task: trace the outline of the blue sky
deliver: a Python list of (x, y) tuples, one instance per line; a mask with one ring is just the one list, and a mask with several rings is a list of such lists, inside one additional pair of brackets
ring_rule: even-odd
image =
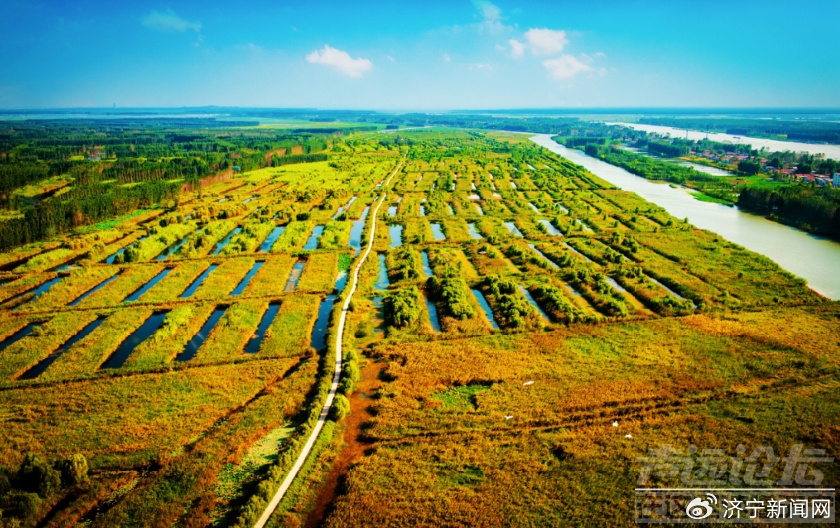
[(300, 107), (402, 110), (580, 107), (777, 107), (840, 107), (840, 1), (623, 1), (612, 0), (525, 2), (455, 0), (411, 2), (286, 2), (142, 1), (132, 2), (5, 0), (0, 38), (0, 108), (191, 106)]

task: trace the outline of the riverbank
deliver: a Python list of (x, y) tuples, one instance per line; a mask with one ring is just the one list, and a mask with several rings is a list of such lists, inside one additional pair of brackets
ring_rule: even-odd
[(744, 211), (739, 208), (696, 200), (687, 190), (654, 183), (620, 168), (559, 144), (552, 140), (550, 134), (541, 134), (530, 137), (535, 143), (583, 167), (599, 177), (623, 189), (634, 192), (647, 200), (663, 207), (672, 215), (678, 218), (687, 218), (696, 226), (716, 233), (750, 250), (768, 257), (789, 271), (807, 280), (810, 287), (822, 295), (836, 300), (840, 299), (840, 277), (836, 272), (836, 266), (840, 261), (840, 243), (813, 235)]

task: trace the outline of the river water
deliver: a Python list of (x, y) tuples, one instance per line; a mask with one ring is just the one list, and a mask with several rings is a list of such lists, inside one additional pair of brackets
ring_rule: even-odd
[(722, 133), (709, 133), (664, 126), (633, 123), (616, 123), (610, 122), (604, 124), (626, 126), (633, 129), (663, 135), (669, 135), (673, 137), (687, 138), (695, 141), (707, 138), (712, 141), (724, 143), (743, 144), (751, 145), (755, 149), (765, 148), (770, 151), (783, 151), (806, 152), (810, 154), (825, 154), (827, 158), (840, 160), (840, 145), (822, 144), (813, 144), (738, 136)]
[(807, 280), (812, 289), (834, 300), (840, 300), (840, 274), (836, 272), (840, 261), (840, 243), (825, 239), (732, 207), (696, 200), (685, 188), (673, 188), (667, 184), (655, 183), (634, 175), (620, 168), (586, 155), (581, 151), (567, 148), (554, 142), (548, 133), (532, 136), (532, 141), (571, 161), (584, 167), (594, 174), (624, 190), (630, 191), (666, 209), (668, 213), (677, 218), (688, 218), (693, 225), (716, 233), (750, 250), (767, 256), (789, 271)]

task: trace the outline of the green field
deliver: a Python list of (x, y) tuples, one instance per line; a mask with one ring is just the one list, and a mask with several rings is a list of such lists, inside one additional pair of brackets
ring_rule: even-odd
[[(386, 135), (367, 129), (324, 139), (326, 161), (262, 166), (179, 191), (174, 198), (11, 249), (0, 257), (0, 341), (31, 331), (0, 351), (0, 467), (1, 526), (251, 526), (292, 464), (317, 419), (332, 380), (336, 330), (346, 272), (354, 270), (375, 221), (377, 233), (348, 311), (340, 401), (349, 403), (349, 417), (335, 410), (306, 465), (270, 520), (268, 526), (555, 526), (632, 526), (638, 459), (660, 445), (725, 449), (771, 445), (781, 454), (797, 443), (840, 455), (839, 304), (824, 299), (774, 262), (694, 226), (531, 143), (525, 135), (432, 127)], [(87, 461), (87, 474), (72, 480), (63, 461), (79, 453)], [(313, 330), (329, 318), (324, 348), (312, 347)], [(837, 486), (840, 471), (828, 464), (823, 487)], [(151, 329), (130, 351), (126, 341), (142, 329)], [(265, 154), (256, 147), (245, 154), (259, 161)], [(280, 226), (284, 232), (266, 246), (266, 239)], [(261, 325), (265, 314), (277, 312), (271, 324)], [(332, 312), (318, 313), (336, 295)], [(264, 134), (293, 124), (261, 127)]]

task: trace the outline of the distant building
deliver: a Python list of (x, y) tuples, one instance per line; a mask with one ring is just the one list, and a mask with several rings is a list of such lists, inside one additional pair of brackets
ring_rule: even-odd
[(236, 172), (240, 171), (240, 166), (238, 166), (234, 165), (233, 167), (232, 165), (232, 170)]
[(836, 188), (840, 188), (840, 173), (834, 173), (833, 176), (833, 186)]

